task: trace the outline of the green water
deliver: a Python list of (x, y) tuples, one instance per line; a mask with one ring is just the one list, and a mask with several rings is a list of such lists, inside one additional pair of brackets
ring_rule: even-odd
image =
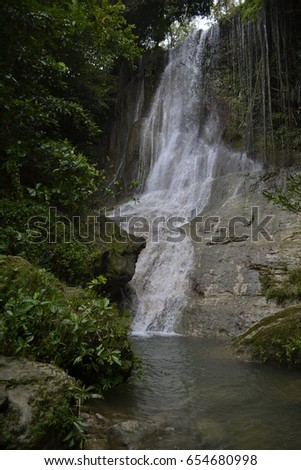
[(135, 349), (142, 361), (143, 375), (139, 382), (134, 381), (109, 393), (105, 400), (95, 405), (102, 413), (120, 415), (120, 419), (149, 419), (162, 422), (162, 435), (154, 437), (148, 444), (149, 449), (301, 449), (301, 371), (250, 363), (243, 363), (232, 356), (225, 345), (214, 341), (177, 336), (171, 337), (156, 336), (145, 338), (133, 338)]

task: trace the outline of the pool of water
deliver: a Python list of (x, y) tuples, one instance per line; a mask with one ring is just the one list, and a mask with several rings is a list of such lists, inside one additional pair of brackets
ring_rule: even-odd
[(94, 403), (94, 407), (104, 414), (119, 414), (124, 419), (141, 419), (162, 420), (167, 431), (160, 437), (149, 443), (149, 449), (301, 449), (301, 372), (272, 366), (242, 362), (233, 357), (226, 346), (216, 341), (176, 336), (155, 336), (142, 338), (132, 338), (137, 355), (142, 359), (143, 374), (139, 381), (133, 380), (128, 384), (109, 392), (105, 399)]

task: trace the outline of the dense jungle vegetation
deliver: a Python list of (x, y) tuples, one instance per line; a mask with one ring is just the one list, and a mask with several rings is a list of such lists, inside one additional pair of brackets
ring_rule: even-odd
[[(120, 59), (133, 61), (139, 51), (132, 29), (122, 16), (123, 4), (117, 3), (90, 1), (79, 2), (59, 1), (20, 1), (3, 1), (0, 6), (1, 28), (1, 75), (0, 92), (2, 123), (0, 134), (1, 146), (1, 192), (0, 209), (1, 231), (0, 241), (1, 251), (1, 354), (22, 355), (62, 366), (79, 378), (92, 381), (84, 371), (88, 363), (95, 375), (109, 363), (117, 365), (115, 381), (121, 380), (121, 357), (125, 353), (130, 361), (134, 361), (130, 346), (126, 339), (126, 329), (116, 307), (105, 297), (98, 297), (88, 285), (95, 276), (94, 284), (102, 284), (106, 281), (97, 265), (104, 249), (99, 242), (83, 243), (80, 231), (85, 222), (74, 222), (73, 216), (85, 216), (92, 208), (96, 195), (104, 195), (106, 191), (106, 175), (101, 165), (96, 165), (95, 144), (100, 128), (112, 101), (116, 84), (114, 68)], [(63, 281), (74, 286), (81, 285), (87, 289), (78, 295), (77, 306), (70, 297), (63, 296), (64, 288), (44, 268), (52, 271)], [(48, 222), (43, 243), (40, 239), (41, 229), (31, 227), (27, 224), (32, 215)], [(49, 216), (49, 207), (55, 207), (59, 216), (64, 216), (57, 231)], [(73, 330), (76, 337), (73, 344), (81, 350), (79, 355), (67, 346)], [(22, 256), (38, 267), (15, 261), (8, 255)], [(62, 321), (71, 334), (59, 339)], [(97, 357), (91, 361), (92, 345)], [(55, 241), (48, 238), (55, 229)], [(118, 346), (120, 334), (125, 343)], [(102, 382), (99, 376), (95, 382)]]

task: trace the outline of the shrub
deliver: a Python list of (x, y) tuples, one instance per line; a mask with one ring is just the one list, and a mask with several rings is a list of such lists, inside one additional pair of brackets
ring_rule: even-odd
[[(0, 199), (0, 253), (7, 255), (19, 255), (41, 267), (48, 269), (65, 282), (72, 285), (81, 285), (85, 284), (96, 276), (100, 274), (101, 259), (104, 251), (96, 241), (87, 243), (81, 242), (80, 234), (89, 232), (83, 217), (79, 227), (75, 227), (74, 222), (66, 223), (67, 218), (58, 216), (60, 222), (54, 231), (53, 226), (55, 222), (49, 214), (49, 207), (45, 204), (38, 204), (29, 199), (13, 202), (7, 199)], [(55, 243), (49, 243), (47, 239), (42, 243), (34, 242), (37, 235), (42, 234), (49, 226), (55, 235)], [(32, 218), (40, 220), (40, 233), (38, 226), (33, 232), (27, 222)]]
[(272, 272), (265, 277), (261, 275), (261, 281), (263, 285), (263, 290), (267, 300), (273, 300), (279, 305), (285, 304), (286, 302), (299, 301), (301, 300), (301, 268), (295, 268), (290, 270), (281, 276), (281, 279), (277, 279)]
[(92, 290), (74, 289), (67, 288), (52, 275), (43, 269), (38, 269), (20, 257), (0, 256), (0, 353), (7, 355), (22, 356), (34, 360), (52, 363), (64, 369), (74, 377), (102, 389), (113, 387), (127, 379), (135, 362), (131, 345), (127, 338), (128, 318), (126, 314), (120, 314), (115, 306), (105, 297), (97, 297)]

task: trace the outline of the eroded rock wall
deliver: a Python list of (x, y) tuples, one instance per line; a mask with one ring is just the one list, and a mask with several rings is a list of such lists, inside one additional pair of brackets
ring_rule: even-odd
[[(290, 268), (301, 264), (301, 216), (275, 206), (263, 196), (262, 190), (274, 188), (275, 184), (282, 184), (286, 177), (286, 172), (276, 174), (261, 171), (253, 174), (237, 174), (227, 175), (216, 180), (211, 199), (202, 216), (202, 222), (198, 219), (191, 223), (190, 231), (199, 235), (199, 239), (194, 241), (194, 269), (191, 275), (191, 293), (178, 330), (186, 334), (210, 337), (226, 337), (239, 335), (261, 319), (279, 310), (279, 306), (273, 301), (267, 302), (264, 295), (260, 275), (268, 269), (276, 271), (286, 266)], [(208, 232), (204, 233), (204, 226), (207, 225)]]

